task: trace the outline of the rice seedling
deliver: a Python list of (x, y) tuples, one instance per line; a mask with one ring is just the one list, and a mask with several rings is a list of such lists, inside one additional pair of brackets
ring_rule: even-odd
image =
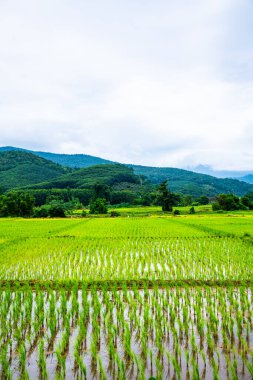
[(129, 379), (165, 378), (218, 379), (247, 379), (252, 377), (253, 317), (252, 301), (253, 269), (253, 255), (251, 242), (240, 237), (239, 231), (243, 223), (249, 228), (251, 218), (232, 220), (233, 236), (229, 236), (224, 220), (214, 217), (198, 219), (193, 217), (177, 218), (140, 218), (97, 219), (78, 221), (72, 220), (28, 221), (18, 220), (14, 221), (0, 220), (0, 264), (0, 375), (3, 379), (20, 378), (62, 379), (66, 378)]

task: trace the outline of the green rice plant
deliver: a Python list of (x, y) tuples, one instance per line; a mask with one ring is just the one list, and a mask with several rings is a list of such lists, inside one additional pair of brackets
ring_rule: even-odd
[[(162, 368), (162, 375), (177, 378), (187, 376), (204, 377), (213, 371), (214, 377), (218, 378), (220, 369), (227, 363), (227, 378), (238, 378), (245, 380), (250, 373), (252, 360), (249, 360), (253, 322), (252, 299), (253, 259), (252, 246), (235, 235), (240, 223), (250, 223), (249, 218), (236, 220), (201, 217), (182, 217), (175, 221), (169, 218), (97, 219), (78, 222), (67, 220), (29, 222), (21, 220), (0, 220), (0, 282), (0, 310), (1, 370), (7, 379), (12, 371), (16, 379), (20, 371), (15, 364), (15, 355), (21, 358), (22, 368), (28, 367), (38, 351), (38, 362), (32, 364), (38, 369), (46, 369), (47, 362), (45, 351), (58, 365), (52, 376), (60, 378), (66, 377), (66, 368), (72, 368), (78, 378), (98, 377), (103, 368), (107, 376), (113, 378), (146, 378), (160, 373)], [(233, 237), (226, 235), (226, 223), (231, 225), (235, 233)], [(8, 244), (1, 245), (1, 238), (8, 239)], [(15, 241), (10, 239), (15, 235)]]
[(26, 348), (24, 343), (22, 343), (19, 348), (19, 360), (20, 376), (22, 380), (26, 380), (30, 378), (29, 377), (26, 368)]
[(40, 374), (40, 376), (42, 380), (46, 380), (48, 379), (48, 375), (46, 366), (46, 362), (44, 350), (44, 342), (41, 338), (38, 344), (38, 363)]
[(12, 373), (10, 368), (8, 359), (7, 354), (7, 349), (6, 345), (5, 345), (1, 347), (0, 352), (0, 356), (1, 370), (1, 374), (3, 379), (11, 380), (12, 378)]

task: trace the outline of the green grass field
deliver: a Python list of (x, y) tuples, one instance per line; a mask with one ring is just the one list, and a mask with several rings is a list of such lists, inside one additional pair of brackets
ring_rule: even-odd
[(252, 301), (253, 279), (253, 213), (214, 214), (210, 210), (206, 212), (199, 206), (195, 215), (188, 215), (185, 208), (179, 217), (164, 214), (156, 207), (121, 209), (121, 218), (96, 217), (57, 219), (0, 219), (0, 378), (5, 379), (15, 378), (26, 379), (148, 379), (152, 377), (159, 379), (250, 379), (253, 375), (253, 314)]

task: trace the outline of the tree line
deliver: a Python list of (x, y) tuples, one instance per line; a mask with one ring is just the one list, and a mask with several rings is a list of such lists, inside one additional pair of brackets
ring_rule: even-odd
[(123, 206), (136, 205), (144, 206), (155, 205), (161, 206), (163, 211), (168, 212), (172, 212), (174, 207), (181, 206), (192, 206), (191, 212), (194, 213), (194, 206), (212, 203), (212, 211), (253, 210), (253, 194), (248, 194), (240, 198), (232, 194), (220, 194), (215, 199), (211, 199), (205, 196), (194, 198), (188, 195), (184, 195), (170, 192), (167, 181), (163, 181), (157, 188), (144, 194), (134, 194), (126, 190), (119, 192), (112, 191), (108, 185), (101, 183), (97, 183), (90, 189), (55, 189), (53, 190), (43, 189), (32, 191), (12, 191), (8, 193), (0, 195), (0, 217), (64, 217), (76, 210), (89, 206), (90, 214), (106, 214), (108, 210), (108, 205), (119, 205)]

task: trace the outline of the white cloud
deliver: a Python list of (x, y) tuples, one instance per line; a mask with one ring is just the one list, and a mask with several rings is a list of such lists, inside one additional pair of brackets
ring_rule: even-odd
[(251, 152), (253, 147), (252, 125), (253, 115), (253, 80), (251, 66), (253, 51), (250, 41), (253, 29), (250, 22), (253, 14), (253, 7), (248, 0), (164, 1), (109, 1), (95, 0), (91, 2), (48, 0), (34, 2), (27, 0), (10, 2), (6, 0), (0, 3), (0, 145), (17, 145), (32, 149), (42, 149), (58, 152), (91, 154), (122, 162), (169, 166), (187, 166), (201, 164), (210, 164), (219, 169), (253, 169)]

